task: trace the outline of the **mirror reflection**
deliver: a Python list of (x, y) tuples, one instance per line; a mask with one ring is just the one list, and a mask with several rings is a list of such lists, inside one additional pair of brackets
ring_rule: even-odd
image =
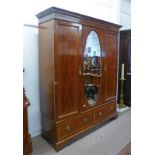
[(84, 66), (83, 70), (84, 74), (90, 74), (96, 76), (94, 75), (98, 76), (97, 75), (99, 76), (100, 75), (101, 59), (101, 52), (99, 40), (97, 35), (96, 32), (92, 31), (91, 31), (87, 38), (84, 54), (84, 61), (83, 59)]
[(85, 92), (87, 99), (89, 105), (92, 106), (96, 104), (98, 92), (99, 90), (99, 86), (101, 74), (101, 51), (99, 39), (97, 34), (95, 31), (91, 31), (88, 36), (86, 42), (83, 59), (83, 74), (84, 78), (85, 86), (84, 85)]

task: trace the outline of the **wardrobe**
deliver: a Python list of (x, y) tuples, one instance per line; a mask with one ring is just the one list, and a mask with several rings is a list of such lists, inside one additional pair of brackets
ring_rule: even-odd
[(42, 120), (42, 135), (44, 138), (52, 143), (56, 151), (58, 151), (74, 140), (90, 130), (90, 129), (95, 128), (101, 125), (107, 120), (113, 118), (117, 118), (116, 103), (117, 75), (118, 53), (119, 29), (121, 26), (101, 20), (90, 17), (73, 12), (54, 7), (48, 9), (41, 12), (36, 15), (39, 20), (39, 55), (40, 89), (40, 96)]

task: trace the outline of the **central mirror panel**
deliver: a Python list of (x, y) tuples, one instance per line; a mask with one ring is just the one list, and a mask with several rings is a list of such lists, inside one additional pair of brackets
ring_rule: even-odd
[(99, 39), (97, 33), (94, 31), (92, 31), (88, 34), (84, 51), (83, 60), (83, 68), (84, 86), (84, 90), (86, 97), (88, 105), (93, 106), (96, 104), (100, 87), (101, 69), (101, 51)]

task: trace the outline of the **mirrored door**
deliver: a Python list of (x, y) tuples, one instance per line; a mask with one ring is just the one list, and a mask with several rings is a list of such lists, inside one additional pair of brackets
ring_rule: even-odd
[(101, 69), (102, 64), (101, 57), (101, 50), (99, 38), (96, 32), (95, 31), (91, 31), (88, 35), (86, 41), (86, 43), (83, 55), (83, 69), (84, 87), (84, 91), (87, 101), (87, 102), (89, 106), (93, 106), (96, 104), (99, 92), (100, 87)]

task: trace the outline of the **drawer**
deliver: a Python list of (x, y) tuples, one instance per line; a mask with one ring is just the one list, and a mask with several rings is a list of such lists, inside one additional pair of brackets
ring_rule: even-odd
[(92, 125), (92, 112), (87, 112), (89, 113), (83, 114), (77, 118), (67, 121), (64, 122), (57, 126), (58, 140), (61, 140), (74, 134), (77, 133), (77, 132), (87, 128)]
[(114, 103), (111, 103), (107, 104), (99, 108), (94, 110), (93, 113), (93, 123), (97, 123), (108, 118), (112, 115), (116, 113), (116, 104)]

